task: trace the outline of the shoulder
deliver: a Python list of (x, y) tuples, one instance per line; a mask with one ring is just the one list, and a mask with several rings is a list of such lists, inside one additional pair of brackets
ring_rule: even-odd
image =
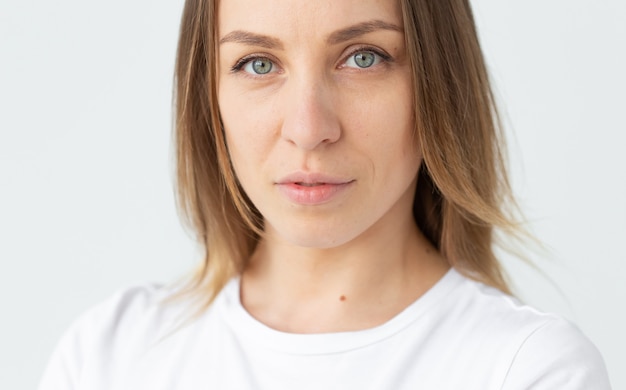
[(513, 359), (506, 377), (505, 389), (531, 388), (536, 389), (553, 389), (557, 388), (578, 389), (610, 389), (609, 379), (603, 359), (595, 345), (574, 325), (568, 321), (559, 317), (555, 317), (535, 328), (524, 340)]
[(134, 343), (141, 342), (147, 343), (160, 336), (174, 320), (178, 311), (176, 305), (167, 305), (166, 300), (172, 293), (167, 287), (150, 284), (141, 284), (122, 289), (118, 291), (102, 302), (96, 305), (79, 317), (69, 331), (96, 338), (106, 343), (134, 340)]
[(574, 324), (556, 314), (543, 312), (521, 302), (517, 299), (480, 283), (465, 278), (455, 295), (460, 304), (455, 306), (458, 310), (463, 311), (468, 331), (466, 335), (480, 340), (482, 350), (491, 352), (493, 357), (502, 362), (503, 389), (553, 389), (557, 388), (578, 389), (609, 389), (608, 375), (602, 358), (597, 348)]
[(560, 318), (554, 314), (542, 312), (499, 290), (468, 278), (453, 270), (454, 288), (446, 298), (445, 303), (440, 309), (442, 316), (453, 322), (460, 332), (467, 336), (473, 335), (474, 337), (483, 338), (485, 342), (492, 340), (503, 341), (507, 340), (515, 344), (521, 344), (531, 334), (539, 328)]
[(101, 383), (103, 388), (111, 388), (111, 378), (122, 376), (134, 360), (174, 329), (184, 311), (181, 304), (169, 304), (164, 301), (173, 294), (170, 288), (148, 284), (142, 284), (120, 290), (102, 302), (89, 309), (74, 321), (61, 338), (49, 362), (40, 384), (40, 389), (54, 389), (58, 388), (73, 389), (83, 384), (86, 377), (90, 377), (89, 382)]

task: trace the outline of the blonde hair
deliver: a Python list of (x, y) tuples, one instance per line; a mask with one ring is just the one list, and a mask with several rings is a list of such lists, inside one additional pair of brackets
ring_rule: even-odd
[[(515, 235), (517, 228), (509, 210), (513, 203), (505, 169), (499, 122), (470, 7), (467, 0), (401, 0), (406, 46), (411, 61), (414, 90), (416, 134), (420, 142), (424, 159), (420, 170), (413, 211), (417, 225), (453, 267), (468, 276), (509, 293), (501, 266), (494, 253), (494, 228)], [(262, 230), (262, 217), (239, 186), (230, 162), (218, 110), (217, 89), (217, 0), (187, 0), (183, 11), (176, 65), (175, 92), (176, 119), (175, 128), (177, 194), (181, 213), (196, 234), (204, 252), (204, 259), (181, 293), (195, 296), (204, 307), (208, 306), (228, 281), (244, 269)]]

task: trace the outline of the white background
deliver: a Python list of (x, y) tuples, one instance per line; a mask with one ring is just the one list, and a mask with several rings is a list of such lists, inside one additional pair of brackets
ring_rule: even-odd
[[(176, 40), (182, 0), (147, 0), (92, 2), (73, 0), (0, 0), (0, 389), (33, 389), (56, 342), (73, 317), (119, 288), (140, 281), (169, 282), (190, 268), (199, 255), (177, 219), (172, 188), (171, 139), (171, 89)], [(603, 352), (615, 390), (626, 388), (625, 357), (626, 301), (626, 122), (624, 118), (626, 82), (626, 3), (620, 0), (477, 0), (473, 1), (483, 44), (498, 96), (505, 105), (505, 122), (510, 135), (513, 182), (531, 229), (549, 248), (545, 253), (530, 255), (544, 275), (507, 257), (505, 261), (521, 298), (543, 309), (557, 312), (575, 321)]]

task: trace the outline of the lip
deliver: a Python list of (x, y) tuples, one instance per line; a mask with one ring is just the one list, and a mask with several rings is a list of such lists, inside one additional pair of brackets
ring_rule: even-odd
[(282, 194), (294, 203), (302, 205), (318, 205), (330, 202), (344, 192), (353, 184), (355, 180), (351, 179), (316, 173), (298, 173), (288, 175), (282, 178), (275, 183)]

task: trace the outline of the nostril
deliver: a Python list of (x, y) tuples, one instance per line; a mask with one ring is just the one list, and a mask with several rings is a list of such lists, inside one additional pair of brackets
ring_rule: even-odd
[(313, 149), (322, 145), (331, 144), (339, 140), (341, 132), (340, 124), (334, 114), (319, 113), (319, 109), (310, 110), (302, 110), (292, 113), (284, 120), (281, 131), (282, 138), (303, 149)]

